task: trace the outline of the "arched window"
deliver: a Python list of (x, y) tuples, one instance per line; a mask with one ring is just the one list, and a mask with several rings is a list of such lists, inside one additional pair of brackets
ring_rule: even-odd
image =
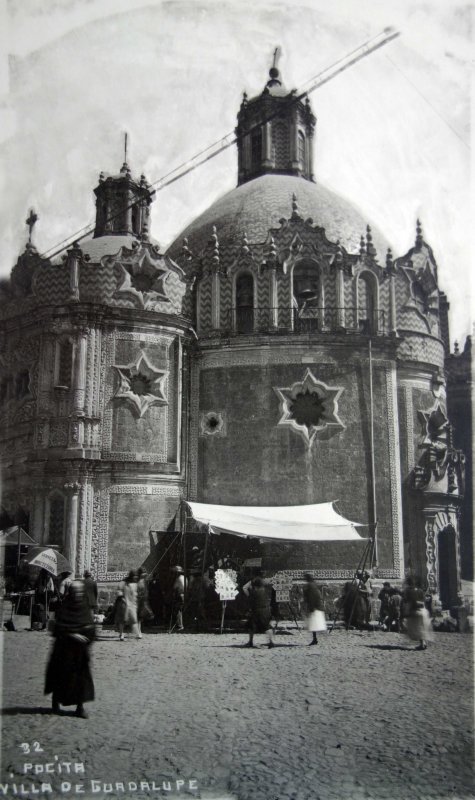
[(2, 405), (7, 402), (8, 398), (8, 378), (4, 378), (0, 383), (0, 405)]
[(133, 205), (131, 210), (132, 214), (132, 230), (134, 234), (139, 235), (140, 233), (140, 228), (139, 223), (140, 217), (140, 213), (139, 209), (137, 205)]
[(272, 123), (272, 138), (274, 165), (277, 170), (288, 170), (290, 162), (290, 143), (288, 126), (283, 122), (279, 120)]
[(63, 495), (58, 492), (51, 495), (49, 500), (48, 543), (62, 547), (64, 540), (65, 514), (65, 499)]
[(55, 386), (70, 388), (72, 375), (72, 343), (67, 340), (61, 340), (57, 345), (56, 353)]
[(304, 134), (300, 130), (298, 133), (297, 146), (298, 144), (298, 160), (300, 164), (301, 168), (305, 170), (306, 164), (306, 143)]
[(361, 333), (369, 335), (375, 333), (376, 329), (375, 300), (375, 293), (373, 283), (369, 275), (363, 274), (358, 277), (358, 301), (357, 314), (358, 328)]
[(29, 370), (24, 370), (17, 374), (16, 379), (16, 398), (20, 399), (26, 396), (29, 392)]
[(254, 327), (254, 282), (251, 273), (243, 273), (236, 279), (236, 330), (241, 333), (251, 332)]
[(252, 169), (256, 169), (261, 165), (262, 157), (262, 130), (260, 127), (251, 132), (251, 163)]
[(293, 274), (293, 302), (295, 311), (294, 328), (297, 331), (311, 331), (318, 330), (321, 326), (323, 321), (322, 316), (323, 312), (323, 308), (319, 269), (317, 264), (311, 261), (304, 261), (299, 263), (294, 267)]

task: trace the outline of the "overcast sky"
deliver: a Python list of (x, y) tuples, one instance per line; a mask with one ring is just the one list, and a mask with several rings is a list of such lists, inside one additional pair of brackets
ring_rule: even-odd
[[(194, 153), (233, 130), (243, 90), (252, 95), (263, 90), (275, 45), (282, 47), (280, 66), (287, 88), (297, 87), (390, 25), (402, 32), (400, 38), (358, 63), (310, 96), (318, 120), (315, 154), (316, 179), (354, 203), (393, 245), (394, 255), (402, 255), (414, 242), (416, 217), (421, 217), (425, 238), (433, 248), (438, 263), (440, 288), (448, 294), (451, 307), (451, 340), (462, 342), (470, 330), (470, 241), (474, 215), (470, 211), (470, 68), (472, 53), (473, 6), (453, 0), (426, 3), (382, 0), (186, 0), (0, 0), (0, 177), (2, 232), (0, 239), (0, 275), (7, 275), (26, 241), (25, 219), (32, 205), (40, 216), (33, 238), (42, 253), (95, 219), (93, 189), (100, 171), (118, 172), (123, 159), (123, 131), (129, 131), (129, 162), (134, 172), (154, 181)], [(232, 148), (158, 194), (153, 207), (152, 234), (164, 248), (210, 203), (236, 185), (236, 152)]]

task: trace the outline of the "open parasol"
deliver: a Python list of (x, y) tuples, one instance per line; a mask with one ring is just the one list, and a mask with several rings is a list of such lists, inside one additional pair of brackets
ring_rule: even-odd
[(73, 572), (71, 566), (65, 557), (61, 553), (50, 547), (31, 547), (25, 560), (28, 564), (44, 569), (54, 576), (57, 576), (64, 572)]

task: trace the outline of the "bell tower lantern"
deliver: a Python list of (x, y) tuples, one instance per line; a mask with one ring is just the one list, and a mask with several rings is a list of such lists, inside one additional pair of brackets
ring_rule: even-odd
[(283, 84), (277, 64), (278, 48), (276, 48), (272, 67), (269, 72), (269, 79), (261, 94), (251, 99), (245, 94), (238, 114), (236, 131), (238, 150), (238, 186), (264, 174), (281, 174), (302, 177), (307, 180), (314, 181), (313, 170), (313, 140), (316, 122), (308, 98), (304, 100), (298, 97), (295, 90), (288, 91)]
[(131, 235), (141, 238), (148, 238), (150, 207), (154, 193), (143, 174), (138, 181), (133, 178), (128, 164), (125, 160), (118, 176), (106, 176), (100, 173), (98, 186), (94, 190), (96, 197), (96, 222), (94, 234), (94, 238), (106, 235)]

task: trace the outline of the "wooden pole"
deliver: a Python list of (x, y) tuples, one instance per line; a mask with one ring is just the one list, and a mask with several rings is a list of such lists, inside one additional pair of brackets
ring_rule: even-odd
[(21, 527), (22, 526), (18, 525), (18, 529), (17, 550), (17, 575), (18, 575), (21, 553)]
[(226, 606), (226, 600), (222, 601), (222, 612), (220, 630), (220, 634), (222, 634), (223, 633), (224, 621)]
[(377, 504), (375, 480), (374, 434), (374, 416), (373, 393), (373, 373), (372, 350), (372, 342), (370, 336), (369, 341), (369, 379), (370, 401), (370, 444), (371, 466), (372, 509), (373, 511), (373, 538), (372, 559), (370, 563), (370, 567), (374, 565), (378, 567), (377, 528)]

